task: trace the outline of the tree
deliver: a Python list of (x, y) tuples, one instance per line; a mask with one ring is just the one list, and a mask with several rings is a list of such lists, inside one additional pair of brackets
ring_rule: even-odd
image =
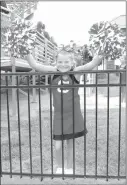
[(24, 56), (27, 52), (26, 48), (30, 50), (33, 49), (36, 43), (35, 41), (36, 37), (36, 30), (32, 30), (31, 28), (31, 24), (28, 22), (23, 21), (21, 22), (16, 21), (14, 22), (13, 22), (11, 27), (7, 33), (8, 42), (4, 43), (4, 47), (8, 48), (8, 50), (11, 54), (11, 56), (19, 58), (24, 58)]
[(46, 39), (47, 38), (49, 40), (50, 40), (50, 36), (48, 32), (46, 31), (44, 31), (44, 35)]
[(57, 46), (57, 42), (56, 44), (55, 40), (53, 36), (51, 36), (50, 41), (56, 46)]
[(92, 52), (91, 52), (89, 47), (85, 44), (83, 48), (82, 53), (83, 63), (85, 64), (91, 61), (93, 57)]
[[(45, 23), (44, 25), (41, 21), (37, 22), (37, 26), (36, 24), (35, 28), (30, 19), (30, 17), (28, 18), (29, 15), (34, 15), (29, 11), (33, 6), (36, 7), (37, 3), (38, 2), (17, 2), (13, 1), (15, 2), (9, 2), (7, 3), (9, 8), (11, 9), (11, 26), (7, 32), (5, 33), (4, 31), (4, 36), (6, 33), (7, 38), (8, 42), (3, 42), (2, 45), (3, 47), (7, 47), (8, 53), (11, 53), (12, 56), (19, 58), (24, 58), (24, 56), (27, 52), (27, 49), (31, 50), (32, 49), (33, 49), (36, 44), (36, 34), (37, 32), (42, 33), (42, 31), (44, 35), (49, 41), (51, 40), (50, 37), (49, 33), (46, 31), (45, 30)], [(57, 43), (56, 43), (53, 38), (53, 44), (57, 46)], [(29, 19), (26, 19), (25, 15), (25, 11), (27, 11), (27, 18)]]
[(37, 24), (37, 30), (40, 34), (41, 33), (45, 30), (45, 24), (43, 24), (40, 20)]
[(109, 58), (114, 60), (114, 59), (118, 58), (122, 55), (125, 50), (126, 44), (126, 40), (125, 36), (122, 31), (118, 26), (117, 24), (111, 24), (110, 22), (106, 22), (102, 21), (104, 22), (97, 23), (92, 26), (89, 31), (90, 37), (90, 39), (89, 39), (91, 47), (95, 49), (96, 50), (100, 49), (104, 54), (105, 58), (109, 59)]
[[(4, 41), (2, 40), (1, 46), (5, 48), (7, 53), (11, 53), (12, 56), (17, 57), (23, 57), (23, 49), (26, 44), (26, 42), (30, 36), (31, 44), (32, 42), (34, 33), (33, 35), (31, 32), (33, 30), (30, 30), (31, 23), (25, 19), (27, 16), (31, 15), (31, 11), (28, 11), (34, 8), (35, 10), (36, 8), (37, 2), (17, 2), (15, 1), (11, 2), (7, 2), (1, 1), (0, 5), (8, 8), (10, 12), (10, 16), (9, 23), (7, 23), (9, 28), (5, 30), (6, 29), (2, 29), (2, 36), (3, 34), (5, 38)], [(6, 23), (8, 21), (4, 20), (3, 19), (2, 23)]]

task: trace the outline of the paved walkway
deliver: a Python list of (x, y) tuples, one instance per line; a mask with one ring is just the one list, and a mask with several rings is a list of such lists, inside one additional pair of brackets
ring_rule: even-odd
[[(49, 94), (44, 94), (42, 95), (41, 96), (41, 110), (45, 112), (50, 110), (50, 98)], [(28, 119), (28, 104), (27, 99), (23, 99), (20, 103), (20, 116), (25, 119)], [(86, 108), (87, 110), (96, 109), (96, 106), (95, 95), (88, 97), (87, 95), (86, 100)], [(36, 102), (32, 102), (32, 98), (31, 101), (30, 108), (31, 114), (31, 118), (36, 116), (39, 110), (39, 105), (38, 96)], [(107, 109), (107, 97), (104, 97), (100, 95), (99, 94), (98, 99), (97, 109)], [(109, 107), (110, 109), (119, 108), (119, 98), (117, 97), (111, 97), (109, 100)], [(82, 94), (80, 94), (80, 99), (81, 109), (84, 110), (84, 95)], [(121, 107), (125, 108), (125, 105), (121, 105)], [(54, 108), (52, 105), (52, 110), (53, 112)]]
[(31, 179), (28, 177), (23, 177), (22, 179), (19, 177), (15, 177), (11, 178), (8, 176), (3, 176), (1, 179), (1, 184), (4, 185), (17, 185), (21, 184), (26, 185), (35, 185), (40, 184), (38, 185), (43, 184), (47, 185), (56, 184), (76, 184), (81, 185), (79, 184), (90, 185), (94, 185), (92, 184), (101, 185), (126, 185), (126, 180), (119, 180), (119, 181), (114, 179), (113, 181), (112, 179), (107, 182), (104, 178), (104, 180), (86, 179), (79, 179), (71, 180), (73, 179), (64, 180), (56, 178), (52, 180), (48, 178), (44, 179), (42, 182), (38, 179)]
[[(96, 107), (96, 98), (94, 93), (92, 96), (88, 96), (87, 94), (86, 99), (86, 109), (95, 109)], [(42, 109), (44, 110), (48, 110), (50, 106), (50, 98), (49, 94), (46, 94), (41, 96), (41, 101)], [(103, 109), (107, 108), (107, 100), (108, 98), (101, 95), (98, 95), (98, 101), (97, 106), (99, 109)], [(119, 97), (110, 97), (109, 100), (109, 106), (110, 110), (112, 108), (119, 108)], [(80, 99), (81, 109), (84, 109), (84, 94), (79, 91)], [(38, 110), (38, 100), (37, 103), (31, 103), (31, 107), (35, 107), (34, 108), (36, 107)], [(120, 106), (125, 108), (125, 104), (120, 104), (122, 105)]]
[[(25, 119), (25, 118), (28, 119), (28, 98), (26, 96), (22, 95), (21, 94), (20, 103), (20, 116)], [(49, 111), (50, 107), (50, 95), (47, 93), (43, 94), (42, 92), (41, 97), (41, 110), (44, 111)], [(88, 96), (88, 92), (86, 95), (86, 108), (87, 110), (92, 109), (96, 110), (96, 101), (95, 94), (91, 95), (93, 96)], [(39, 102), (38, 93), (36, 97), (36, 102), (33, 102), (32, 97), (30, 101), (31, 103), (30, 105), (31, 117), (35, 117), (37, 113), (39, 110)], [(107, 97), (105, 97), (99, 94), (98, 97), (97, 109), (107, 109)], [(119, 97), (110, 97), (109, 100), (109, 108), (111, 109), (115, 108), (119, 108)], [(79, 91), (80, 99), (81, 109), (84, 110), (84, 96), (83, 89), (80, 89)], [(6, 110), (6, 102), (3, 102), (2, 105), (3, 109), (1, 110), (4, 111)], [(121, 107), (124, 108), (127, 106), (125, 104), (121, 104)], [(12, 105), (10, 102), (10, 116), (12, 111), (11, 107)], [(52, 110), (54, 109), (52, 105)]]

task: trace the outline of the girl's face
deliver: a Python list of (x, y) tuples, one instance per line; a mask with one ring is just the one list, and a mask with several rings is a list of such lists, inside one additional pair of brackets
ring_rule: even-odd
[(72, 60), (71, 60), (69, 55), (66, 55), (60, 54), (57, 59), (57, 69), (61, 72), (67, 72), (71, 70), (72, 66)]

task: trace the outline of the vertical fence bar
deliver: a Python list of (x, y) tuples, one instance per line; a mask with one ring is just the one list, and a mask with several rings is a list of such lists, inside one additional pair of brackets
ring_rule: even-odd
[[(63, 181), (64, 179), (64, 142), (63, 137), (64, 139), (63, 134), (63, 88), (61, 88), (61, 117), (62, 131), (62, 169)], [(60, 78), (61, 76), (61, 85), (63, 85), (63, 79), (61, 74)]]
[[(33, 93), (33, 102), (36, 102), (36, 88), (34, 88), (32, 89)], [(32, 84), (35, 85), (36, 85), (36, 75), (32, 75)], [(35, 72), (34, 68), (32, 71), (33, 72)]]
[[(124, 92), (126, 92), (125, 99), (126, 104), (125, 111), (125, 116), (126, 114), (125, 119), (125, 154), (126, 158), (125, 156), (126, 160), (126, 165), (125, 169), (126, 177), (126, 185), (127, 183), (127, 64), (126, 66), (126, 88), (125, 86), (126, 91)], [(127, 1), (126, 3), (126, 8), (127, 6)], [(127, 19), (127, 18), (126, 17), (126, 19)], [(127, 43), (127, 40), (126, 41)]]
[[(45, 85), (48, 85), (48, 79), (49, 75), (45, 75)], [(48, 88), (46, 88), (46, 92), (48, 92)]]
[[(119, 86), (119, 131), (118, 144), (118, 179), (119, 181), (120, 173), (120, 151), (121, 137), (121, 86)], [(121, 83), (121, 72), (120, 74), (120, 85)]]
[(96, 103), (96, 114), (95, 112), (96, 117), (95, 120), (96, 118), (95, 123), (96, 121), (95, 135), (96, 139), (95, 137), (95, 175), (97, 180), (97, 159), (98, 155), (97, 151), (98, 153), (97, 148), (97, 144), (98, 146), (97, 140), (98, 136), (97, 127), (98, 113), (98, 88), (97, 90), (98, 76), (96, 72), (95, 77), (96, 83), (95, 81), (96, 85), (96, 90), (95, 91), (96, 101), (95, 99)]
[[(74, 105), (75, 107), (74, 100), (74, 90), (75, 90), (72, 86), (72, 101), (73, 111), (72, 109), (73, 115), (73, 120), (72, 118), (73, 122), (73, 179), (75, 179), (75, 140), (74, 136), (75, 132), (75, 120), (74, 117), (75, 109)], [(72, 76), (72, 85), (74, 85), (74, 73)]]
[(29, 74), (27, 77), (28, 93), (28, 116), (29, 130), (29, 142), (30, 156), (30, 167), (31, 179), (32, 177), (32, 153), (31, 140), (31, 128), (30, 115), (30, 95), (29, 82)]
[(42, 125), (41, 114), (41, 98), (40, 94), (41, 96), (40, 89), (40, 75), (38, 75), (39, 85), (39, 122), (40, 136), (40, 154), (41, 168), (41, 182), (43, 179), (43, 175), (42, 177), (43, 173), (43, 164), (42, 151), (42, 127), (41, 123)]
[[(2, 177), (2, 141), (1, 141), (1, 138), (2, 138), (2, 125), (0, 121), (0, 146), (1, 146), (1, 150), (0, 150), (0, 177)], [(2, 107), (0, 106), (0, 112), (1, 112), (1, 109)], [(0, 96), (0, 100), (1, 100), (1, 96)], [(1, 76), (1, 79), (2, 79), (2, 76)], [(1, 84), (2, 85), (2, 83)], [(1, 74), (2, 75), (2, 74)], [(2, 89), (1, 90), (2, 90)], [(0, 101), (1, 102), (1, 101)]]
[[(0, 153), (0, 177), (2, 177), (2, 140), (1, 142), (2, 134), (2, 126), (0, 121), (0, 144), (1, 148)], [(1, 108), (0, 106), (0, 110), (1, 112)], [(1, 101), (1, 96), (0, 99)]]
[[(7, 110), (8, 124), (8, 132), (9, 146), (9, 154), (10, 168), (10, 175), (11, 173), (10, 177), (12, 178), (12, 162), (11, 149), (11, 140), (10, 127), (10, 118), (9, 113), (10, 115), (9, 106), (9, 96), (8, 89), (6, 89), (7, 103)], [(6, 76), (6, 86), (8, 86), (8, 76)]]
[[(19, 99), (19, 87), (17, 87), (17, 102), (18, 116), (18, 129), (19, 143), (19, 152), (20, 166), (20, 176), (21, 174), (20, 178), (22, 178), (22, 155), (21, 151), (22, 153), (21, 146), (21, 135), (20, 122), (20, 112)], [(17, 83), (17, 86), (19, 86), (18, 77), (17, 75), (16, 79)]]
[[(84, 74), (84, 131), (86, 128), (86, 86), (85, 88), (86, 80), (86, 74)], [(84, 134), (84, 178), (86, 175), (86, 134)]]
[[(53, 143), (52, 130), (52, 88), (50, 87), (50, 126), (51, 140), (51, 166), (52, 180), (53, 178)], [(51, 74), (50, 76), (50, 84), (51, 86)]]
[(109, 73), (107, 74), (108, 76), (107, 85), (108, 83), (107, 92), (107, 166), (106, 177), (107, 182), (108, 180), (108, 169), (109, 165), (108, 167), (109, 163), (108, 165), (109, 159)]
[[(12, 116), (16, 116), (17, 111), (16, 102), (16, 97), (15, 99), (16, 95), (16, 89), (14, 88), (12, 88)], [(12, 71), (12, 73), (15, 73), (16, 72), (16, 68), (15, 63), (16, 62), (14, 57), (11, 57)], [(12, 75), (12, 86), (15, 86), (16, 82), (16, 80), (15, 75)]]

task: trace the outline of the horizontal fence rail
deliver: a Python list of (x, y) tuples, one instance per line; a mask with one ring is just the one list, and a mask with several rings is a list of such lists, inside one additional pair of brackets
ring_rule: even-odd
[[(87, 73), (92, 74), (90, 73), (95, 74), (100, 74), (104, 73), (102, 74), (115, 73), (126, 73), (126, 70), (92, 70), (94, 71), (90, 70), (92, 71), (87, 70), (86, 71), (82, 71), (78, 72), (79, 71), (72, 72), (74, 71), (67, 72), (63, 73), (65, 72), (62, 73), (57, 71), (56, 73), (55, 71), (55, 75), (56, 74), (60, 75), (71, 74), (79, 74), (83, 75), (84, 74), (89, 74)], [(25, 72), (17, 72), (15, 73), (9, 73), (12, 75), (42, 75), (42, 73), (36, 72), (29, 72), (31, 73)], [(54, 74), (54, 73), (54, 72), (43, 72), (43, 75), (47, 75), (52, 74), (50, 75)], [(2, 75), (6, 76), (10, 75), (7, 73), (2, 73)]]
[[(122, 104), (122, 89), (126, 87), (126, 81), (122, 79), (122, 75), (127, 73), (125, 70), (110, 70), (100, 71), (73, 72), (63, 73), (58, 72), (54, 73), (43, 73), (43, 75), (48, 75), (50, 80), (49, 85), (42, 85), (40, 80), (42, 73), (31, 72), (29, 73), (24, 72), (22, 73), (5, 73), (1, 74), (5, 79), (5, 84), (1, 85), (1, 89), (5, 89), (3, 104), (1, 103), (3, 107), (1, 129), (1, 160), (1, 175), (10, 175), (10, 177), (17, 175), (21, 177), (25, 176), (34, 177), (40, 177), (42, 181), (44, 177), (60, 177), (63, 179), (66, 177), (75, 179), (76, 178), (90, 178), (99, 179), (99, 178), (108, 180), (111, 179), (126, 179), (125, 170), (125, 131), (125, 122), (123, 122), (124, 117)], [(66, 152), (65, 154), (64, 132), (63, 134), (64, 126), (64, 109), (63, 105), (65, 100), (64, 89), (72, 90), (72, 97), (71, 101), (72, 107), (73, 133), (73, 151), (72, 155), (73, 161), (73, 174), (64, 174)], [(62, 174), (56, 174), (55, 171), (56, 166), (55, 163), (55, 145), (53, 139), (53, 119), (54, 113), (52, 92), (55, 88), (60, 88), (60, 97), (61, 107), (60, 109), (62, 129)], [(83, 89), (83, 94), (79, 96), (82, 100), (83, 106), (82, 112), (84, 119), (84, 129), (88, 126), (88, 134), (86, 134), (78, 141), (74, 138), (75, 130), (75, 93), (77, 88)], [(74, 75), (72, 75), (72, 84), (64, 84), (61, 76), (65, 74), (80, 74), (84, 76), (83, 84), (74, 84)], [(38, 118), (33, 118), (31, 99), (30, 95), (31, 93), (31, 89), (37, 89), (38, 106), (37, 110), (38, 114), (37, 113)], [(94, 110), (88, 109), (87, 93), (86, 92), (88, 87), (94, 89)], [(17, 109), (17, 114), (16, 121), (12, 118), (10, 114), (13, 102), (10, 99), (10, 90), (15, 91), (15, 101)], [(111, 110), (111, 88), (116, 88), (118, 91), (118, 107)], [(42, 100), (41, 88), (48, 88), (48, 94), (47, 105), (49, 102), (49, 106), (46, 115), (43, 110), (44, 105), (44, 99)], [(99, 92), (100, 88), (106, 89), (106, 108), (100, 109), (99, 104), (100, 99)], [(60, 75), (61, 85), (52, 85), (52, 75)], [(23, 88), (27, 90), (28, 95), (26, 100), (21, 100), (19, 88)], [(87, 74), (91, 74), (95, 74), (95, 81), (91, 84), (87, 84)], [(19, 76), (27, 76), (27, 81), (26, 85), (19, 85)], [(38, 84), (31, 85), (30, 80), (30, 76), (36, 76), (38, 79)], [(24, 122), (21, 113), (23, 109), (27, 109), (27, 118)], [(7, 82), (10, 77), (15, 76), (15, 85), (13, 86)], [(100, 82), (99, 74), (103, 73), (106, 74), (106, 81)], [(112, 81), (111, 74), (115, 75), (119, 73), (118, 81)], [(26, 164), (30, 167), (26, 170), (23, 166)], [(21, 108), (22, 101), (27, 103)], [(100, 161), (104, 163), (102, 168)], [(38, 160), (36, 165), (34, 159)], [(39, 170), (35, 171), (37, 165)], [(77, 173), (77, 168), (81, 172)], [(114, 120), (117, 115), (117, 121)], [(115, 165), (115, 168), (112, 166)]]

